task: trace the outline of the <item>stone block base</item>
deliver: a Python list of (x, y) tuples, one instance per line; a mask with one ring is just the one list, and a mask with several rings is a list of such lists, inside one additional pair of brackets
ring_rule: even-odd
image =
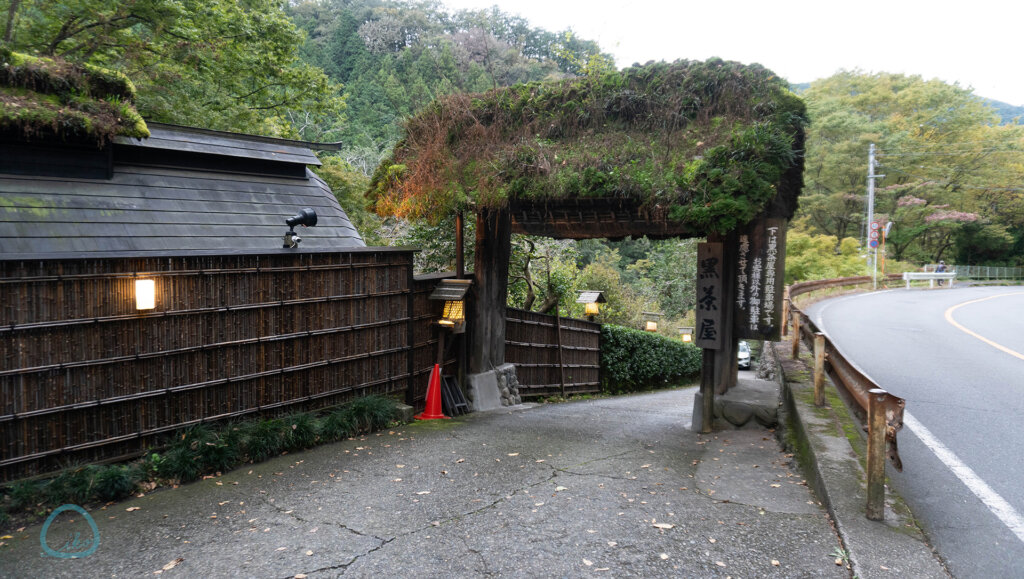
[(520, 404), (521, 400), (518, 390), (519, 383), (517, 379), (514, 364), (505, 364), (491, 371), (473, 375), (467, 376), (469, 401), (473, 411), (485, 411)]

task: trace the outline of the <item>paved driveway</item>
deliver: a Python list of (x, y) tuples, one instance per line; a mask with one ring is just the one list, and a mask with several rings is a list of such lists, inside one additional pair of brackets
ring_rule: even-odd
[[(91, 512), (100, 532), (100, 548), (83, 559), (59, 559), (41, 555), (40, 526), (23, 530), (0, 549), (0, 576), (50, 577), (229, 576), (274, 577), (487, 576), (669, 576), (848, 577), (848, 571), (834, 563), (837, 540), (822, 509), (769, 431), (759, 429), (700, 435), (688, 431), (694, 388), (642, 395), (478, 413), (453, 420), (420, 423), (279, 458), (176, 489), (161, 491)], [(89, 532), (80, 515), (65, 513), (47, 530), (48, 545), (74, 539), (74, 530)]]

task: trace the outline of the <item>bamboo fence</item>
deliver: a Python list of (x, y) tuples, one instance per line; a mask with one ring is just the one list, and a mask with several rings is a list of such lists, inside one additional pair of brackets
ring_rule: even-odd
[[(368, 394), (392, 395), (422, 409), (428, 376), (436, 357), (436, 335), (431, 326), (439, 305), (426, 299), (437, 279), (413, 277), (411, 251), (375, 248), (342, 253), (328, 252), (26, 261), (0, 261), (0, 482), (51, 472), (67, 465), (128, 458), (161, 443), (175, 430), (200, 422), (318, 410)], [(141, 278), (156, 280), (156, 309), (135, 310), (134, 281)]]
[(572, 318), (564, 318), (516, 309), (510, 307), (507, 311), (506, 330), (506, 361), (515, 365), (520, 386), (520, 395), (524, 398), (600, 392), (600, 324)]

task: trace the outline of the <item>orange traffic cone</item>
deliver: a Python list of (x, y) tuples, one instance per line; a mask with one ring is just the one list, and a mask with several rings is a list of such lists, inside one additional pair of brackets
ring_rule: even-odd
[(413, 417), (418, 420), (445, 419), (451, 418), (444, 415), (442, 409), (440, 385), (440, 369), (438, 364), (435, 364), (429, 380), (426, 402), (426, 408), (424, 412)]

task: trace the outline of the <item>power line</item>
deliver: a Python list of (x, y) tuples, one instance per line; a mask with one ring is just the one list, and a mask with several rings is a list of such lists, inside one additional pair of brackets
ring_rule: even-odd
[(955, 186), (964, 189), (1013, 192), (1024, 191), (1024, 188), (1010, 187), (998, 187), (970, 185), (948, 181), (937, 181), (931, 178), (906, 172), (896, 168), (888, 167), (887, 169), (922, 181), (926, 181), (939, 186)]
[(968, 150), (947, 152), (935, 151), (912, 151), (900, 153), (878, 153), (876, 157), (905, 157), (928, 156), (961, 156), (985, 153), (1024, 153), (1024, 149), (993, 149)]

